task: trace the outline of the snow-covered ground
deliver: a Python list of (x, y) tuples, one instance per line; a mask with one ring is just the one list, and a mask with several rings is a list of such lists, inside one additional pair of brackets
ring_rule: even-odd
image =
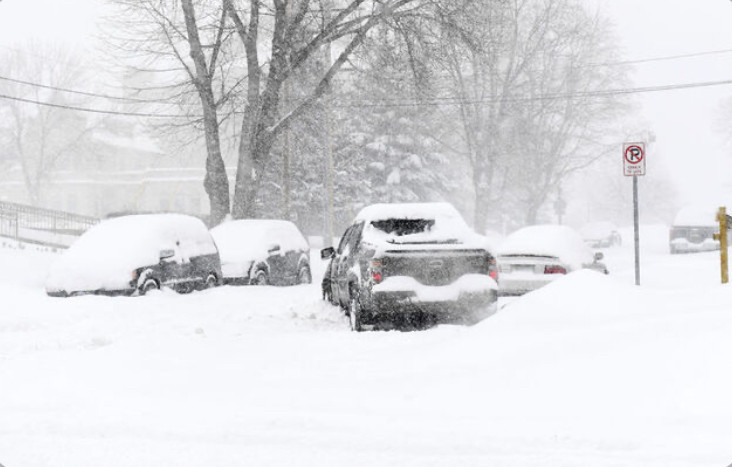
[(103, 467), (275, 465), (346, 466), (706, 466), (723, 467), (732, 463), (732, 287), (719, 285), (718, 254), (668, 255), (667, 230), (659, 225), (642, 230), (642, 287), (634, 287), (632, 236), (624, 230), (624, 247), (605, 250), (610, 276), (581, 271), (521, 298), (504, 301), (498, 314), (473, 327), (443, 326), (426, 331), (351, 333), (341, 312), (320, 300), (319, 280), (324, 266), (313, 253), (315, 284), (291, 287), (226, 287), (183, 295), (165, 291), (134, 298), (85, 296), (67, 299), (45, 297), (43, 279), (55, 253), (31, 249), (0, 248), (0, 463), (6, 466)]

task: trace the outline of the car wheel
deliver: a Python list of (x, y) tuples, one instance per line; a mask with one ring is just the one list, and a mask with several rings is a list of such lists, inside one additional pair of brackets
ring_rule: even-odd
[(139, 293), (140, 295), (144, 295), (153, 290), (157, 290), (161, 289), (159, 284), (156, 280), (152, 278), (149, 278), (145, 280), (145, 281), (139, 289)]
[(362, 332), (361, 313), (361, 309), (358, 298), (357, 293), (352, 293), (351, 295), (348, 312), (349, 316), (351, 330), (355, 332)]
[(266, 273), (264, 270), (260, 269), (261, 270), (258, 270), (252, 282), (253, 285), (268, 285), (269, 281)]
[(217, 281), (217, 276), (214, 274), (209, 274), (206, 278), (204, 285), (204, 289), (209, 289), (214, 287), (217, 286), (218, 280)]
[(297, 284), (309, 284), (312, 282), (312, 278), (310, 270), (308, 266), (303, 266), (299, 269), (297, 277)]

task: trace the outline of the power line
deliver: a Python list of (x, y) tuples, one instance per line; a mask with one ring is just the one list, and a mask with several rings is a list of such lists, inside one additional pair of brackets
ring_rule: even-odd
[(0, 80), (25, 85), (46, 89), (47, 89), (92, 97), (97, 97), (114, 100), (138, 103), (155, 103), (166, 102), (163, 100), (159, 100), (143, 99), (128, 97), (115, 96), (91, 92), (59, 87), (41, 84), (3, 76), (0, 76)]
[[(677, 90), (732, 85), (732, 80), (685, 83), (630, 88), (610, 89), (551, 94), (534, 96), (478, 99), (465, 99), (457, 97), (434, 97), (423, 102), (412, 100), (385, 102), (362, 102), (354, 101), (332, 105), (337, 108), (412, 107), (476, 104), (493, 104), (501, 102), (526, 102), (552, 100), (584, 98), (599, 98), (651, 92), (661, 92)], [(85, 112), (123, 116), (159, 118), (202, 118), (196, 115), (189, 116), (177, 114), (145, 113), (113, 111), (52, 103), (0, 94), (1, 98), (39, 105)]]
[(104, 114), (122, 116), (140, 117), (161, 118), (189, 118), (185, 115), (169, 114), (143, 113), (118, 111), (97, 109), (91, 108), (68, 105), (47, 102), (31, 99), (22, 98), (0, 94), (0, 98), (22, 102), (68, 110), (72, 110), (91, 113)]
[(685, 54), (665, 56), (647, 58), (612, 62), (598, 63), (591, 63), (587, 65), (588, 67), (607, 66), (614, 66), (646, 63), (662, 61), (666, 61), (712, 55), (732, 53), (732, 49), (719, 49), (721, 50), (705, 51)]
[(598, 98), (640, 93), (657, 92), (728, 85), (732, 85), (732, 80), (722, 80), (717, 81), (686, 83), (629, 88), (610, 89), (561, 93), (521, 97), (516, 97), (473, 99), (468, 99), (457, 97), (434, 97), (421, 102), (404, 99), (400, 102), (394, 99), (391, 103), (381, 102), (365, 102), (345, 104), (333, 104), (333, 106), (342, 108), (353, 107), (408, 107), (431, 106), (477, 104), (496, 104), (502, 102), (525, 102), (584, 98)]

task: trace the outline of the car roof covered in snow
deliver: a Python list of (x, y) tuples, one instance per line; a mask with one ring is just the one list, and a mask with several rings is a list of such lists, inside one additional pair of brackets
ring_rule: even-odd
[(678, 211), (673, 224), (677, 226), (716, 226), (716, 209), (711, 206), (686, 206)]
[(581, 268), (583, 264), (591, 263), (593, 259), (593, 252), (584, 242), (577, 232), (567, 226), (559, 225), (535, 225), (522, 228), (509, 235), (500, 246), (498, 250), (499, 257), (504, 256), (539, 256), (554, 257), (575, 269)]
[[(354, 223), (362, 222), (366, 224), (363, 233), (364, 240), (374, 245), (389, 248), (399, 244), (403, 249), (420, 248), (430, 245), (447, 248), (451, 245), (463, 248), (478, 248), (491, 250), (486, 238), (474, 232), (466, 223), (458, 211), (450, 203), (442, 202), (431, 202), (429, 203), (383, 203), (371, 205), (362, 209), (355, 218)], [(391, 220), (408, 220), (429, 221), (424, 231), (398, 234), (393, 232), (386, 232), (377, 226), (380, 222)]]
[(368, 222), (391, 219), (434, 219), (438, 218), (447, 219), (455, 219), (464, 224), (461, 214), (450, 203), (442, 202), (431, 202), (429, 203), (380, 203), (371, 205), (363, 208), (356, 216), (355, 222), (364, 221)]

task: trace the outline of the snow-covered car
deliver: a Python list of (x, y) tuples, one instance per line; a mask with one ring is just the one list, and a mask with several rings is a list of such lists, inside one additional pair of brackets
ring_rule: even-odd
[(714, 208), (699, 206), (689, 206), (679, 210), (669, 231), (669, 246), (671, 254), (696, 252), (711, 251), (719, 249), (719, 242), (713, 238), (714, 234), (719, 230), (719, 225), (716, 220), (716, 213)]
[(331, 260), (322, 284), (325, 298), (347, 310), (353, 331), (360, 331), (363, 324), (401, 324), (405, 322), (444, 321), (473, 323), (493, 313), (497, 298), (496, 263), (485, 238), (471, 230), (454, 207), (447, 203), (408, 203), (404, 204), (374, 204), (361, 210), (343, 236), (337, 249), (326, 248), (321, 251), (321, 258)]
[(592, 248), (604, 248), (608, 247), (621, 246), (622, 242), (622, 238), (617, 228), (612, 222), (606, 221), (599, 221), (586, 224), (581, 228), (579, 232), (585, 242)]
[(48, 296), (66, 296), (84, 294), (144, 294), (148, 291), (166, 286), (180, 292), (217, 286), (222, 276), (219, 254), (215, 244), (205, 225), (200, 219), (182, 214), (148, 214), (116, 217), (101, 222), (87, 231), (51, 266), (45, 285)]
[(312, 278), (309, 257), (309, 244), (294, 223), (283, 220), (261, 219), (246, 219), (226, 222), (210, 230), (220, 251), (224, 283), (230, 284), (275, 285), (289, 285), (310, 283)]
[(571, 272), (582, 269), (592, 269), (607, 274), (607, 267), (600, 260), (604, 257), (601, 252), (594, 253), (585, 243), (579, 234), (569, 227), (558, 225), (536, 225), (523, 228), (509, 235), (498, 249), (498, 261), (500, 293), (504, 295), (520, 295), (543, 286)]

